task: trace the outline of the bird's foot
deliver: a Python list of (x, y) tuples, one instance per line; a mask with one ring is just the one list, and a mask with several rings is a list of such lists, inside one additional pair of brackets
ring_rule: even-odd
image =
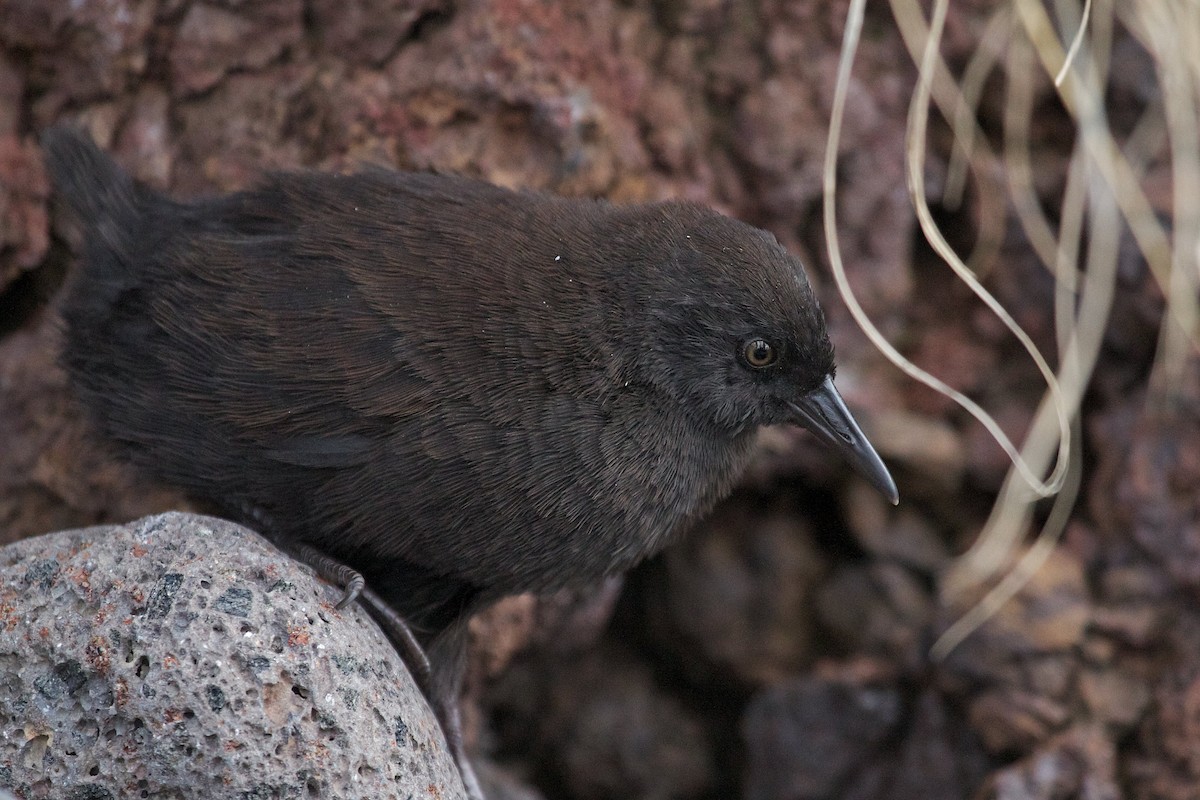
[(241, 507), (243, 517), (254, 522), (259, 531), (276, 545), (297, 560), (313, 568), (321, 578), (340, 587), (343, 591), (343, 595), (335, 606), (340, 611), (358, 598), (365, 585), (365, 578), (357, 571), (311, 546), (302, 542), (290, 541), (283, 536), (278, 525), (272, 516), (259, 506), (244, 501)]
[(300, 560), (314, 569), (320, 577), (340, 587), (343, 591), (343, 595), (335, 606), (339, 611), (359, 598), (365, 588), (365, 579), (360, 573), (347, 565), (304, 543), (291, 543), (287, 549)]
[(466, 752), (457, 698), (454, 692), (445, 689), (435, 680), (429, 657), (406, 621), (374, 591), (366, 586), (364, 577), (356, 570), (309, 545), (302, 543), (288, 542), (279, 546), (291, 555), (314, 569), (320, 577), (342, 588), (343, 596), (335, 606), (339, 610), (356, 600), (368, 611), (407, 666), (418, 687), (429, 703), (444, 733), (449, 750), (459, 770), (469, 800), (486, 800)]

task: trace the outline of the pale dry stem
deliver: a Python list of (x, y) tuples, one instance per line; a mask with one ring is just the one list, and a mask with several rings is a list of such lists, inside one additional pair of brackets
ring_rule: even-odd
[[(909, 191), (924, 236), (948, 265), (1008, 327), (1036, 364), (1048, 387), (1019, 451), (978, 404), (907, 360), (872, 324), (849, 288), (836, 236), (836, 188), (837, 146), (853, 59), (862, 25), (864, 0), (850, 1), (824, 165), (825, 230), (835, 281), (853, 316), (873, 343), (906, 374), (953, 399), (985, 426), (1014, 463), (977, 542), (942, 579), (946, 602), (1007, 570), (997, 584), (937, 641), (932, 654), (940, 658), (1017, 593), (1053, 550), (1077, 499), (1083, 477), (1078, 453), (1079, 407), (1097, 361), (1115, 294), (1120, 236), (1125, 225), (1168, 301), (1151, 388), (1153, 397), (1170, 396), (1184, 369), (1195, 368), (1200, 337), (1200, 124), (1200, 5), (1192, 0), (1138, 0), (1134, 2), (1054, 0), (1061, 29), (1075, 31), (1070, 48), (1065, 50), (1041, 0), (1017, 0), (993, 13), (959, 84), (937, 53), (950, 0), (935, 0), (928, 22), (914, 0), (890, 0), (894, 18), (920, 73), (909, 114), (907, 152)], [(924, 179), (927, 124), (931, 98), (956, 135), (943, 201), (954, 204), (963, 194), (967, 164), (984, 200), (990, 175), (1004, 173), (1014, 214), (1033, 251), (1056, 279), (1055, 324), (1060, 369), (1052, 371), (1029, 337), (983, 286), (943, 238), (928, 209)], [(1109, 128), (1105, 103), (1111, 47), (1118, 24), (1137, 38), (1155, 60), (1164, 101), (1150, 106), (1124, 143), (1118, 143)], [(1049, 85), (1075, 123), (1076, 136), (1057, 226), (1048, 219), (1035, 184), (1029, 141), (1035, 97)], [(1003, 162), (990, 150), (975, 117), (985, 81), (1002, 64), (1007, 87)], [(1141, 183), (1148, 168), (1168, 157), (1173, 175), (1170, 222), (1159, 219)], [(996, 242), (1007, 224), (1005, 208), (981, 203), (980, 240)], [(1024, 546), (1037, 499), (1057, 495), (1044, 524), (1031, 546)]]

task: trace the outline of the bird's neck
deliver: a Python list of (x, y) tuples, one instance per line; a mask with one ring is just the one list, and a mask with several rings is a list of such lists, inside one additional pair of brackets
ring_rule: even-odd
[(627, 434), (636, 439), (639, 453), (634, 467), (622, 474), (621, 485), (612, 487), (625, 501), (631, 514), (629, 524), (642, 532), (637, 550), (629, 554), (617, 568), (622, 570), (659, 551), (686, 533), (721, 500), (728, 495), (749, 461), (755, 436), (752, 431), (720, 434), (694, 424), (690, 418), (664, 404), (644, 416), (659, 434), (650, 436), (650, 431), (631, 431)]

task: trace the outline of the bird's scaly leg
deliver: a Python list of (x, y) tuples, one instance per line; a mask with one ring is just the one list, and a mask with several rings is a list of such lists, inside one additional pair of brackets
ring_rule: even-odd
[[(457, 694), (462, 681), (452, 676), (438, 680), (426, 652), (405, 620), (373, 590), (366, 586), (364, 577), (351, 567), (306, 544), (289, 543), (283, 547), (297, 559), (313, 568), (319, 576), (343, 589), (343, 596), (335, 606), (340, 610), (356, 599), (375, 621), (405, 663), (440, 724), (450, 752), (458, 768), (470, 800), (486, 800), (466, 753)], [(466, 646), (457, 632), (442, 634), (456, 640), (450, 647)], [(451, 667), (452, 672), (461, 673), (461, 667)]]

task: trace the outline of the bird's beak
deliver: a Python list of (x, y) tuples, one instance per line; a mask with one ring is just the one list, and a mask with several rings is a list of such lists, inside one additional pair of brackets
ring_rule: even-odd
[(835, 387), (831, 378), (827, 377), (821, 386), (804, 396), (797, 402), (788, 402), (795, 415), (794, 422), (816, 435), (823, 442), (845, 457), (854, 469), (864, 477), (894, 505), (899, 501), (897, 488), (887, 468), (854, 419)]

